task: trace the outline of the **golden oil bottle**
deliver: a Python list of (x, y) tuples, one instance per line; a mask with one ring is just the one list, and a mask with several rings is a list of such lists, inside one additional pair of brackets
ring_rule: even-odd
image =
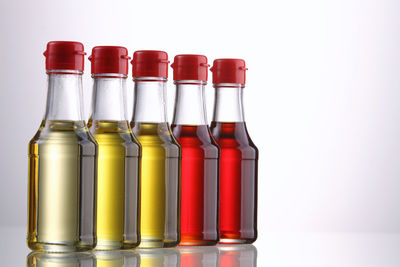
[(139, 203), (140, 145), (133, 135), (126, 117), (126, 81), (128, 70), (128, 51), (125, 47), (105, 46), (98, 46), (93, 48), (90, 59), (92, 63), (92, 74), (94, 81), (92, 114), (88, 124), (90, 131), (98, 145), (98, 158), (97, 171), (98, 175), (97, 192), (97, 250), (128, 249), (136, 247), (140, 243), (139, 224)]
[(77, 42), (49, 42), (45, 53), (46, 59), (46, 68), (48, 75), (48, 88), (46, 113), (38, 131), (29, 144), (28, 214), (28, 226), (27, 243), (32, 250), (58, 252), (80, 251), (92, 249), (96, 244), (95, 228), (96, 172), (96, 145), (91, 136), (82, 117), (82, 79), (84, 55), (82, 44)]
[(141, 235), (141, 248), (156, 248), (176, 246), (180, 240), (180, 164), (181, 150), (172, 134), (166, 118), (165, 94), (168, 63), (168, 54), (161, 51), (135, 51), (133, 59), (133, 75), (135, 83), (135, 96), (133, 118), (131, 123), (132, 131), (140, 142), (142, 149), (141, 174), (141, 219), (140, 223)]

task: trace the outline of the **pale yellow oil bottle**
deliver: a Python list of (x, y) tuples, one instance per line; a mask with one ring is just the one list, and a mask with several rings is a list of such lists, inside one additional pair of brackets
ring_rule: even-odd
[(62, 252), (92, 249), (95, 245), (96, 241), (93, 235), (95, 231), (94, 217), (95, 197), (95, 155), (96, 147), (83, 121), (49, 121), (44, 120), (38, 131), (29, 144), (28, 218), (28, 232), (27, 241), (30, 249)]
[(140, 147), (136, 140), (132, 134), (128, 121), (95, 121), (89, 120), (88, 127), (98, 145), (98, 156), (97, 171), (98, 175), (97, 190), (97, 244), (96, 249), (102, 250), (119, 249), (127, 249), (136, 247), (140, 243), (139, 227), (139, 189)]
[(140, 248), (172, 247), (177, 245), (180, 241), (180, 148), (173, 137), (167, 123), (137, 123), (131, 122), (132, 130), (142, 146), (141, 175), (141, 214), (140, 219), (141, 241)]

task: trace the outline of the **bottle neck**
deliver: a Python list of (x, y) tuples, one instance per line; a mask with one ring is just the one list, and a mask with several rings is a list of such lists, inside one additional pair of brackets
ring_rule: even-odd
[(134, 93), (135, 95), (132, 121), (140, 123), (144, 122), (147, 123), (163, 123), (167, 122), (166, 107), (166, 79), (160, 78), (137, 78), (134, 82)]
[(93, 89), (93, 99), (91, 120), (96, 121), (100, 120), (113, 121), (122, 121), (127, 120), (126, 111), (126, 75), (112, 74), (97, 74), (93, 76), (94, 80)]
[(207, 125), (206, 113), (204, 96), (205, 82), (197, 81), (176, 81), (176, 97), (173, 120), (173, 125)]
[(215, 90), (215, 99), (214, 110), (213, 121), (218, 122), (244, 122), (243, 101), (243, 91), (244, 85), (240, 84), (214, 84)]
[(57, 70), (57, 72), (48, 72), (48, 88), (46, 110), (44, 120), (67, 121), (82, 121), (83, 119), (82, 112), (83, 108), (82, 85), (82, 72), (77, 71)]

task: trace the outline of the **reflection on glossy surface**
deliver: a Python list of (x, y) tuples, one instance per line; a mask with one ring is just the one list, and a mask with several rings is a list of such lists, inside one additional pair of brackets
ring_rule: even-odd
[(174, 267), (181, 266), (180, 263), (179, 251), (175, 248), (165, 248), (163, 249), (137, 249), (136, 251), (139, 253), (140, 257), (140, 267)]
[(124, 251), (96, 251), (92, 253), (95, 255), (96, 265), (96, 267), (139, 267), (140, 265), (140, 259), (139, 254), (132, 250), (126, 250)]
[(27, 257), (27, 266), (30, 267), (123, 267), (198, 267), (257, 267), (257, 249), (252, 245), (221, 245), (219, 246), (202, 246), (198, 247), (192, 246), (175, 248), (153, 249), (142, 249), (118, 251), (95, 251), (91, 253), (56, 253), (34, 252), (30, 253)]
[(95, 262), (91, 253), (54, 253), (36, 252), (32, 252), (27, 257), (27, 266), (30, 267), (95, 267)]
[(181, 265), (179, 266), (186, 267), (219, 267), (218, 263), (219, 253), (218, 248), (214, 246), (203, 246), (197, 247), (193, 246), (185, 247), (181, 246), (179, 248)]
[(219, 253), (219, 257), (220, 267), (257, 267), (257, 250), (255, 246), (251, 245), (231, 245), (233, 246), (225, 245), (218, 245)]

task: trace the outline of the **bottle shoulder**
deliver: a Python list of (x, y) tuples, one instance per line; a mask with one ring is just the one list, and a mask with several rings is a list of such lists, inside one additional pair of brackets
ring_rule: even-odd
[(219, 154), (219, 148), (216, 142), (212, 136), (210, 131), (208, 125), (171, 125), (172, 131), (175, 137), (182, 148), (183, 156), (189, 154), (200, 154), (207, 158), (218, 158)]
[(69, 147), (72, 149), (77, 149), (81, 155), (94, 155), (96, 150), (96, 143), (88, 130), (84, 121), (42, 121), (41, 125), (34, 137), (29, 141), (29, 153), (51, 152), (51, 147), (56, 148), (65, 148)]
[(167, 123), (136, 123), (132, 122), (131, 125), (132, 131), (135, 137), (136, 137), (142, 148), (142, 151), (150, 151), (148, 150), (157, 151), (160, 153), (165, 153), (166, 156), (171, 157), (179, 157), (181, 152), (181, 148), (179, 144), (174, 137)]
[(256, 159), (258, 158), (258, 149), (253, 142), (250, 137), (247, 130), (246, 126), (244, 122), (236, 123), (220, 123), (212, 122), (211, 126), (211, 130), (214, 137), (221, 150), (221, 155), (228, 153), (237, 154), (243, 158)]

